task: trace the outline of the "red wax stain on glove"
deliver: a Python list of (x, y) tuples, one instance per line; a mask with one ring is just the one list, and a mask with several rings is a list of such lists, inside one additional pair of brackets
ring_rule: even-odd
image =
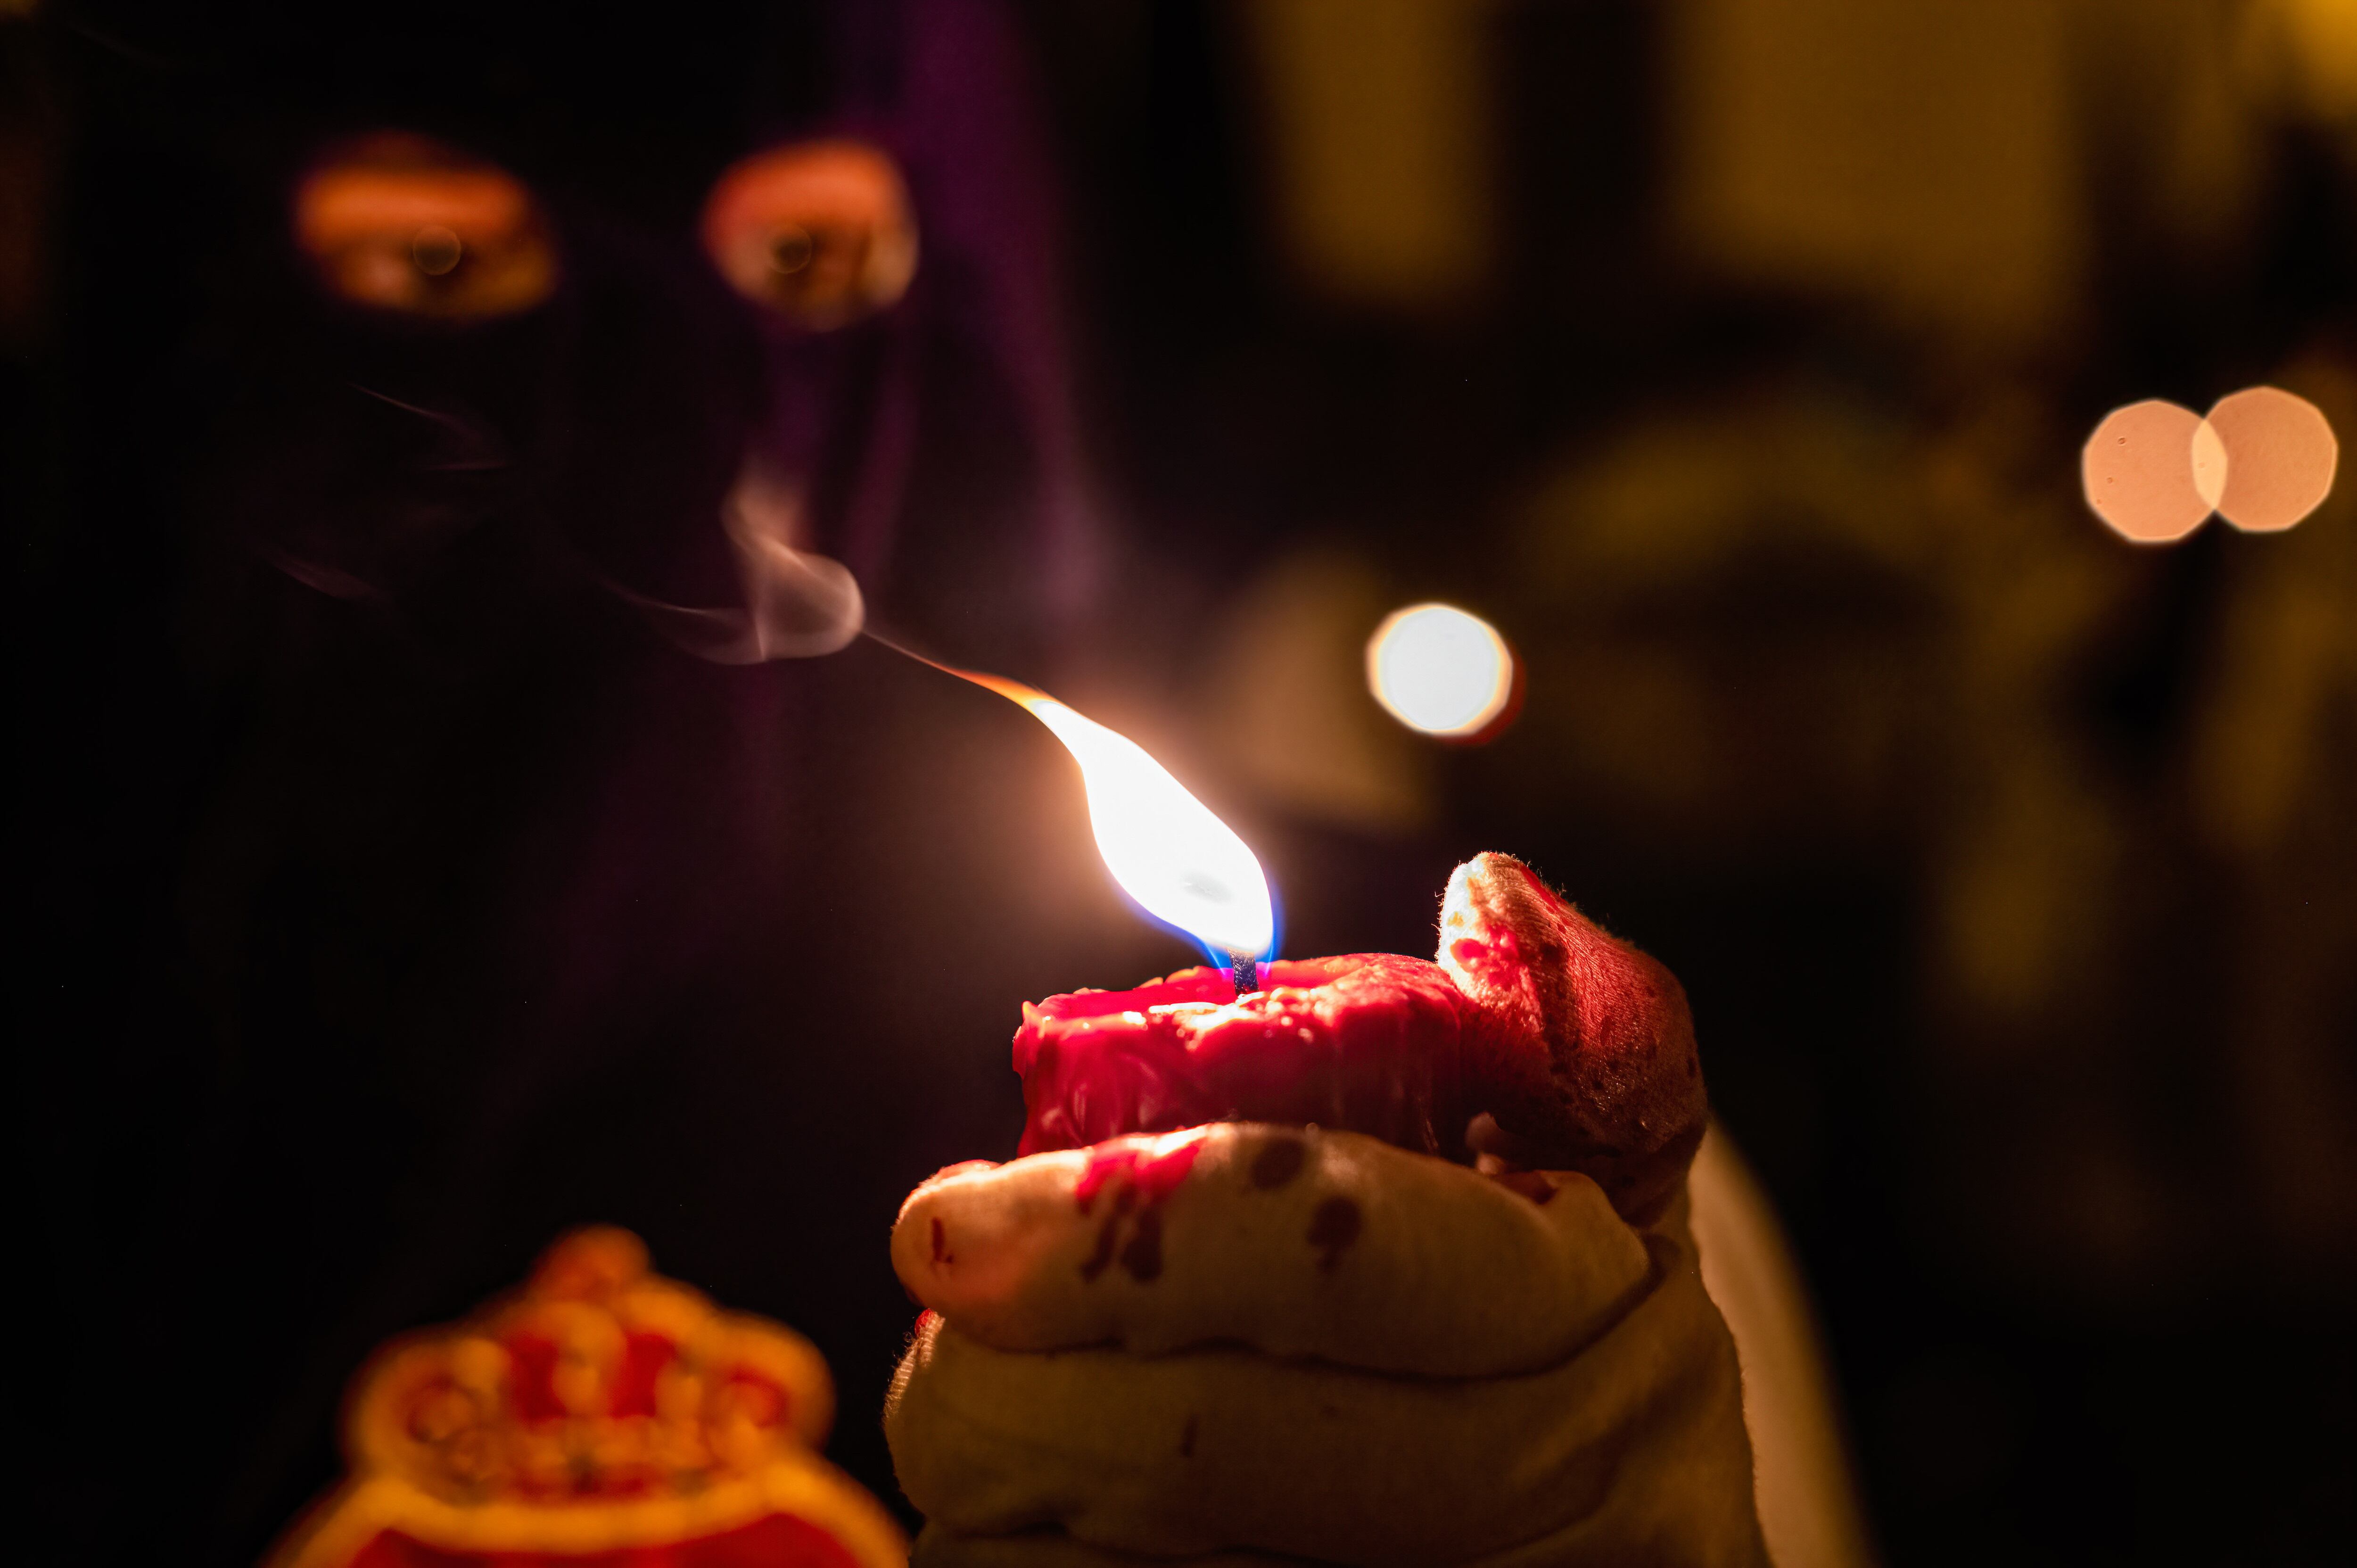
[(1158, 1137), (1126, 1137), (1094, 1146), (1074, 1186), (1073, 1201), (1081, 1216), (1089, 1215), (1100, 1192), (1117, 1181), (1109, 1208), (1100, 1225), (1094, 1250), (1079, 1268), (1082, 1279), (1092, 1283), (1114, 1259), (1125, 1223), (1129, 1228), (1129, 1242), (1117, 1252), (1123, 1266), (1143, 1284), (1158, 1278), (1163, 1265), (1159, 1206), (1187, 1178), (1200, 1151), (1205, 1129), (1200, 1127)]
[(1358, 954), (1265, 964), (1263, 991), (1237, 999), (1226, 972), (1200, 967), (1127, 992), (1078, 992), (1028, 1006), (1014, 1042), (1014, 1066), (1024, 1079), (1028, 1119), (1019, 1153), (1088, 1146), (1125, 1133), (1174, 1131), (1227, 1119), (1350, 1128), (1419, 1151), (1464, 1157), (1468, 1108), (1458, 1069), (1459, 1016), (1466, 1001), (1437, 964), (1398, 954)]
[(1125, 1179), (1138, 1199), (1151, 1205), (1166, 1199), (1191, 1169), (1200, 1150), (1203, 1132), (1199, 1128), (1185, 1135), (1141, 1141), (1125, 1140), (1095, 1146), (1074, 1187), (1074, 1201), (1080, 1213), (1087, 1216), (1099, 1191), (1115, 1178)]

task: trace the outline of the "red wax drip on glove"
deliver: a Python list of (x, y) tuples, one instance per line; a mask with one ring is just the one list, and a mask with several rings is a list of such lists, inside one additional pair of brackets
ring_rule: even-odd
[(1168, 1132), (1225, 1119), (1308, 1124), (1365, 1133), (1406, 1148), (1463, 1161), (1480, 1153), (1514, 1167), (1580, 1170), (1596, 1180), (1624, 1216), (1643, 1223), (1667, 1205), (1701, 1140), (1707, 1110), (1684, 989), (1662, 964), (1599, 929), (1510, 856), (1486, 854), (1457, 868), (1444, 900), (1439, 962), (1390, 954), (1355, 954), (1263, 965), (1263, 991), (1237, 999), (1226, 972), (1199, 967), (1128, 992), (1081, 991), (1028, 1006), (1014, 1043), (1014, 1065), (1025, 1082), (1027, 1118), (1020, 1154), (1090, 1145), (1126, 1133)]

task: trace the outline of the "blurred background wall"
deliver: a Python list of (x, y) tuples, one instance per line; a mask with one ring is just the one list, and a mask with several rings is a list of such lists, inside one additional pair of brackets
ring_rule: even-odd
[[(1677, 971), (1691, 992), (1716, 1103), (1784, 1212), (1816, 1288), (1880, 1545), (1890, 1562), (2344, 1562), (2357, 1525), (2357, 499), (2347, 481), (2291, 532), (2244, 535), (2214, 520), (2177, 545), (2139, 548), (2107, 532), (2080, 499), (2078, 448), (2107, 408), (2152, 396), (2198, 408), (2254, 382), (2292, 389), (2357, 434), (2357, 5), (2325, 0), (1028, 0), (1008, 9), (1060, 195), (1078, 417), (1106, 545), (1098, 616), (1049, 651), (993, 625), (956, 548), (904, 553), (869, 596), (956, 655), (996, 658), (1150, 746), (1260, 847), (1287, 905), (1289, 952), (1423, 948), (1446, 869), (1470, 850), (1508, 849)], [(204, 312), (169, 231), (92, 285), (68, 227), (146, 111), (205, 55), (205, 35), (130, 7), (26, 7), (0, 23), (0, 331), (7, 344), (10, 512), (69, 520), (102, 461), (72, 442), (76, 344), (115, 303), (157, 332)], [(1487, 616), (1525, 661), (1524, 709), (1492, 744), (1449, 748), (1402, 731), (1368, 697), (1361, 648), (1386, 610), (1431, 597)], [(931, 448), (912, 477), (911, 517), (957, 512), (964, 471)], [(1037, 965), (956, 983), (995, 997), (1125, 975)], [(730, 1299), (809, 1322), (813, 1307), (755, 1270)], [(647, 9), (632, 23), (663, 38), (697, 24)], [(27, 646), (19, 676), (38, 687), (57, 651)], [(489, 1242), (476, 1279), (517, 1277)], [(316, 1388), (294, 1426), (326, 1431)], [(1120, 963), (1184, 961), (1134, 944)]]
[[(2350, 1316), (2357, 1276), (2357, 503), (2347, 483), (2291, 533), (2245, 536), (2215, 522), (2170, 548), (2127, 545), (2080, 499), (2077, 448), (2107, 407), (2279, 383), (2357, 429), (2357, 8), (2319, 0), (1364, 0), (1033, 6), (1079, 211), (1099, 429), (1143, 536), (1232, 564), (1232, 592), (1207, 596), (1200, 743), (1267, 805), (1345, 843), (1511, 846), (1687, 980), (1719, 1111), (1760, 1165), (1815, 1274), (1883, 1546), (1891, 1561), (2319, 1561), (2354, 1540)], [(1527, 704), (1515, 728), (1469, 752), (1413, 742), (1363, 702), (1356, 645), (1386, 607), (1445, 596), (1491, 618), (1527, 660)], [(1396, 945), (1318, 899), (1308, 865), (1284, 879), (1300, 941)]]

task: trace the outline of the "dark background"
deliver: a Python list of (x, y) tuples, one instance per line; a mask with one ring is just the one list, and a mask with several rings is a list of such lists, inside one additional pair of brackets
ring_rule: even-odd
[[(1011, 1147), (1020, 1103), (1004, 1053), (1018, 1001), (1186, 962), (1107, 887), (1062, 754), (1018, 711), (863, 641), (834, 659), (730, 669), (688, 658), (577, 564), (599, 549), (678, 596), (726, 585), (716, 506), (796, 387), (834, 408), (813, 474), (825, 546), (889, 385), (921, 411), (888, 547), (862, 564), (878, 618), (944, 655), (1037, 682), (1152, 748), (1258, 849), (1286, 905), (1287, 952), (1425, 949), (1448, 866), (1481, 847), (1518, 853), (1688, 984), (1716, 1104), (1782, 1208), (1817, 1292), (1879, 1544), (1891, 1562), (2341, 1562), (2357, 1539), (2357, 516), (2344, 488), (2295, 532), (2129, 547), (2079, 503), (2077, 446), (2108, 407), (2278, 383), (2357, 431), (2357, 36), (2266, 0), (1824, 0), (911, 4), (388, 14), (371, 26), (229, 9), (52, 5), (0, 20), (21, 886), (16, 1099), (40, 1509), (86, 1560), (249, 1561), (336, 1472), (335, 1400), (370, 1346), (504, 1288), (565, 1225), (603, 1219), (640, 1230), (663, 1271), (814, 1337), (842, 1391), (834, 1457), (892, 1498), (874, 1410), (909, 1317), (882, 1247), (899, 1194), (942, 1162)], [(330, 137), (386, 125), (428, 133), (509, 167), (551, 211), (565, 278), (541, 310), (461, 331), (373, 318), (323, 299), (286, 242), (288, 182)], [(718, 170), (770, 140), (846, 127), (875, 137), (908, 167), (927, 248), (908, 300), (813, 349), (728, 294), (695, 248), (694, 216)], [(1492, 746), (1444, 749), (1394, 728), (1364, 693), (1358, 649), (1387, 608), (1432, 596), (1489, 615), (1526, 660), (1526, 709)], [(328, 598), (271, 565), (270, 541), (324, 529), (399, 564), (365, 598)], [(498, 461), (453, 473), (430, 425), (368, 392), (452, 414)]]

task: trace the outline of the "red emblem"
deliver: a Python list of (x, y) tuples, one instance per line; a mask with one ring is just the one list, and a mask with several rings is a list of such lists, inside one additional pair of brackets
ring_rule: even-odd
[(600, 1227), (567, 1235), (549, 1249), (525, 1287), (460, 1323), (388, 1343), (354, 1379), (346, 1411), (350, 1477), (280, 1542), (269, 1568), (906, 1568), (907, 1542), (877, 1501), (815, 1453), (833, 1418), (832, 1385), (823, 1359), (804, 1338), (767, 1319), (721, 1311), (697, 1291), (651, 1273), (644, 1245), (628, 1231)]

